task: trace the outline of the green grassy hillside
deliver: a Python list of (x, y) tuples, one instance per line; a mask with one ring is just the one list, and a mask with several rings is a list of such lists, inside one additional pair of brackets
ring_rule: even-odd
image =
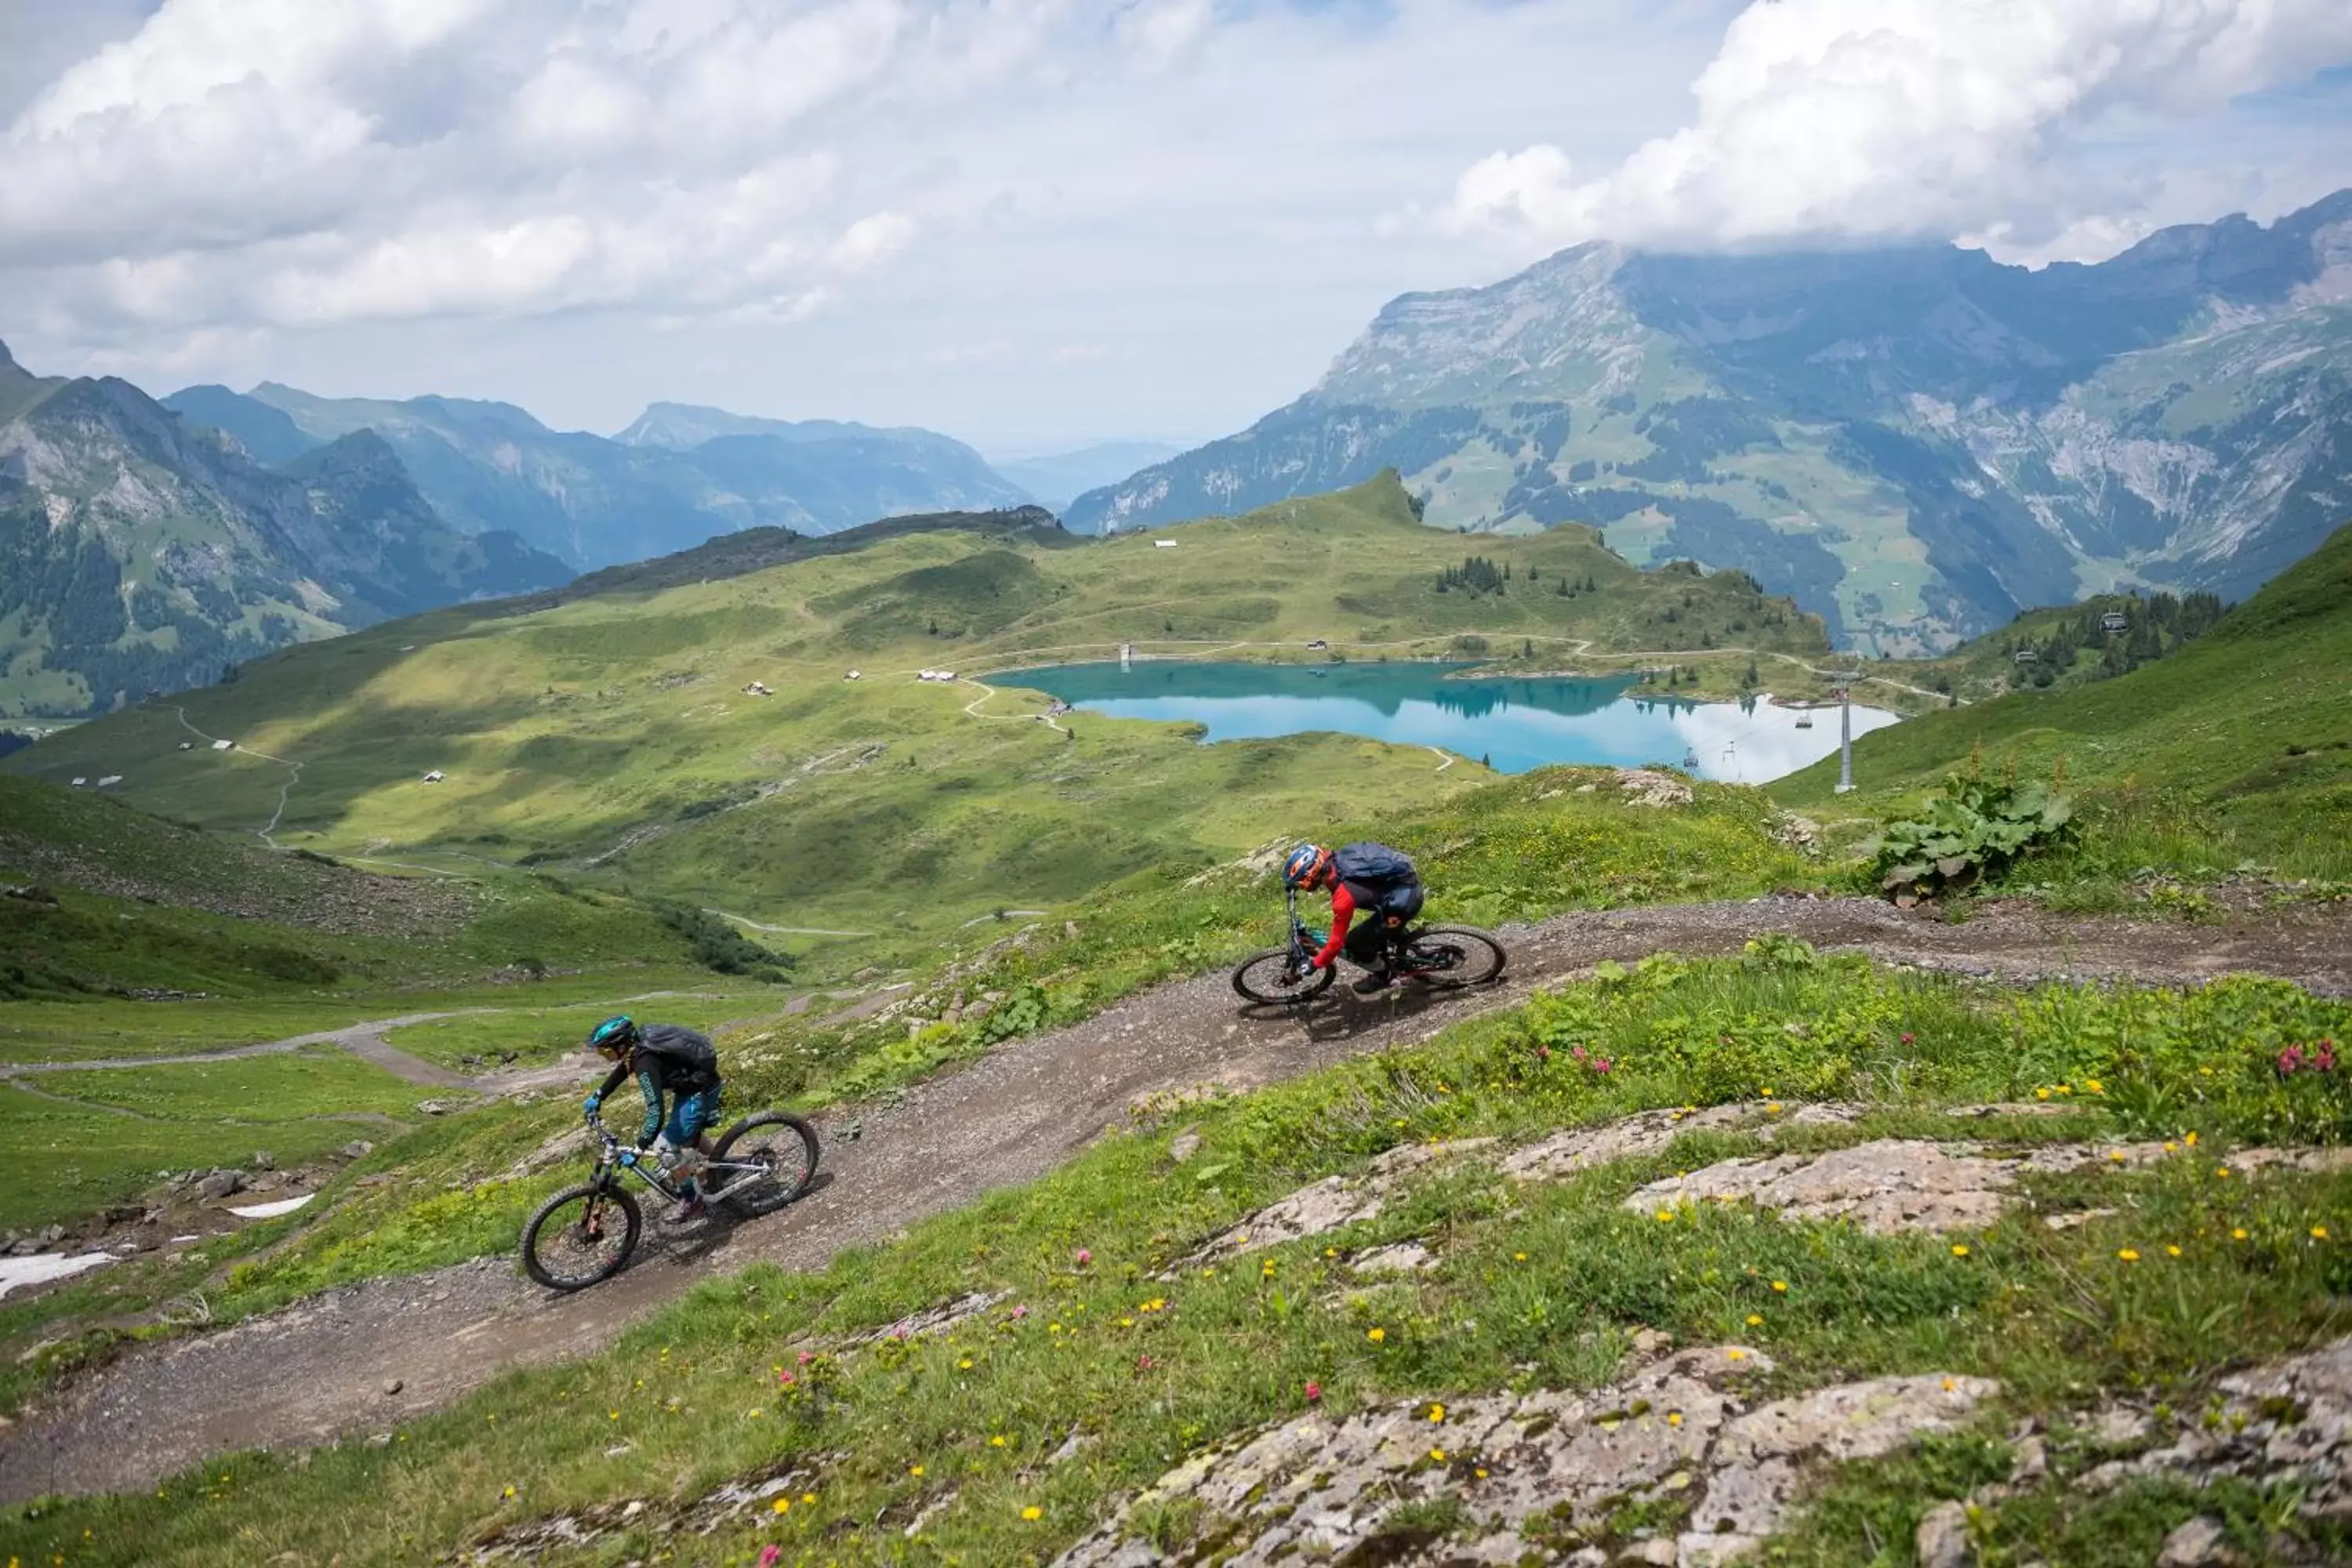
[[(1820, 626), (1738, 574), (1639, 573), (1576, 528), (1477, 546), (1508, 584), (1463, 584), (1464, 541), (1423, 528), (1391, 476), (1354, 490), (1186, 528), (1174, 550), (1140, 536), (1085, 542), (1011, 516), (1000, 526), (877, 527), (858, 549), (793, 550), (785, 563), (742, 572), (747, 553), (719, 541), (707, 581), (662, 562), (613, 574), (603, 594), (445, 611), (243, 668), (238, 680), (74, 730), (7, 762), (47, 779), (115, 773), (131, 801), (219, 829), (257, 828), (278, 813), (276, 842), (358, 858), (466, 868), (520, 865), (680, 898), (770, 924), (925, 938), (1004, 908), (1074, 899), (1145, 865), (1207, 863), (1382, 804), (1434, 804), (1485, 775), (1414, 752), (1331, 735), (1200, 747), (1179, 727), (1076, 717), (1075, 739), (1037, 719), (1037, 698), (916, 680), (923, 667), (974, 671), (1108, 655), (1129, 641), (1149, 655), (1304, 658), (1316, 638), (1357, 659), (1455, 654), (1479, 637), (1554, 663), (1622, 650), (1748, 646), (1815, 658), (1826, 651)], [(236, 740), (238, 751), (217, 752), (192, 734)]]
[[(2220, 600), (2210, 594), (2192, 594), (2184, 598), (2158, 593), (2099, 595), (2073, 605), (2035, 608), (2021, 613), (2010, 625), (1975, 638), (1937, 658), (1909, 661), (1903, 667), (1910, 681), (1971, 701), (2028, 689), (2053, 690), (2113, 678), (2156, 662), (2202, 635), (2223, 613)], [(2123, 615), (2127, 624), (2123, 630), (2108, 632), (2103, 620), (2108, 614)]]
[[(2352, 529), (2347, 527), (2194, 641), (2161, 661), (2125, 676), (2049, 691), (2025, 691), (1922, 718), (1857, 740), (1853, 770), (1861, 792), (1844, 805), (1870, 811), (1922, 792), (1975, 756), (1983, 767), (2045, 778), (2063, 766), (2070, 783), (2114, 795), (2170, 794), (2195, 804), (2251, 856), (2340, 876), (2352, 868)], [(1830, 805), (1837, 767), (1832, 759), (1772, 786), (1775, 798), (1807, 807)]]

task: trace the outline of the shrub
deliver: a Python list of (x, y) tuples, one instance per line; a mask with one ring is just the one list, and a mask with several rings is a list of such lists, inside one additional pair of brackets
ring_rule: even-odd
[(2067, 797), (2036, 783), (2023, 785), (1955, 775), (1948, 779), (1945, 793), (1922, 817), (1887, 822), (1874, 868), (1883, 889), (1906, 908), (1919, 900), (1995, 879), (2021, 857), (2067, 841), (2073, 811)]

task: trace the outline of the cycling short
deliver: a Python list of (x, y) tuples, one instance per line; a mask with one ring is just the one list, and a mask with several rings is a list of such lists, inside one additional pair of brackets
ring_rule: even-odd
[(707, 1089), (675, 1095), (669, 1118), (663, 1131), (672, 1145), (682, 1147), (690, 1144), (704, 1131), (716, 1125), (719, 1119), (722, 1094), (722, 1086), (715, 1084)]

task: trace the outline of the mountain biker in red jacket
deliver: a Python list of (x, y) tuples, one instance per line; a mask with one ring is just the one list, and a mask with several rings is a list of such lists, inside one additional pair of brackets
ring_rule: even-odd
[[(1331, 850), (1313, 844), (1302, 845), (1286, 857), (1283, 871), (1286, 888), (1330, 893), (1332, 914), (1330, 931), (1311, 962), (1316, 969), (1326, 969), (1341, 953), (1368, 971), (1352, 987), (1360, 995), (1375, 994), (1391, 984), (1390, 957), (1398, 935), (1423, 907), (1426, 894), (1411, 859), (1401, 852), (1377, 842), (1362, 841)], [(1353, 923), (1359, 913), (1367, 917), (1360, 926)]]
[[(634, 1073), (645, 1103), (645, 1118), (635, 1152), (677, 1151), (672, 1171), (681, 1175), (682, 1203), (671, 1218), (674, 1224), (695, 1219), (706, 1212), (694, 1175), (700, 1159), (713, 1152), (708, 1131), (717, 1123), (722, 1092), (714, 1046), (707, 1036), (683, 1026), (665, 1025), (639, 1026), (626, 1015), (606, 1019), (593, 1029), (587, 1044), (615, 1066), (604, 1081), (583, 1102), (587, 1114), (596, 1115), (604, 1100)], [(665, 1096), (671, 1098), (665, 1119)]]

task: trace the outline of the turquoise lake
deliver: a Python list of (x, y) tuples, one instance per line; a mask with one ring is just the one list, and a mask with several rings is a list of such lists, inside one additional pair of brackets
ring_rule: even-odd
[[(1138, 660), (1130, 669), (1113, 662), (1041, 668), (989, 676), (988, 684), (1040, 690), (1084, 710), (1109, 716), (1205, 724), (1208, 742), (1329, 731), (1444, 750), (1513, 773), (1559, 763), (1629, 766), (1664, 762), (1710, 780), (1762, 784), (1834, 752), (1840, 727), (1835, 709), (1813, 710), (1810, 726), (1799, 727), (1805, 714), (1761, 700), (1703, 703), (1628, 694), (1627, 680), (1560, 678), (1447, 679), (1454, 666), (1429, 664), (1259, 665)], [(1893, 712), (1857, 706), (1852, 710), (1855, 735), (1898, 721)]]

